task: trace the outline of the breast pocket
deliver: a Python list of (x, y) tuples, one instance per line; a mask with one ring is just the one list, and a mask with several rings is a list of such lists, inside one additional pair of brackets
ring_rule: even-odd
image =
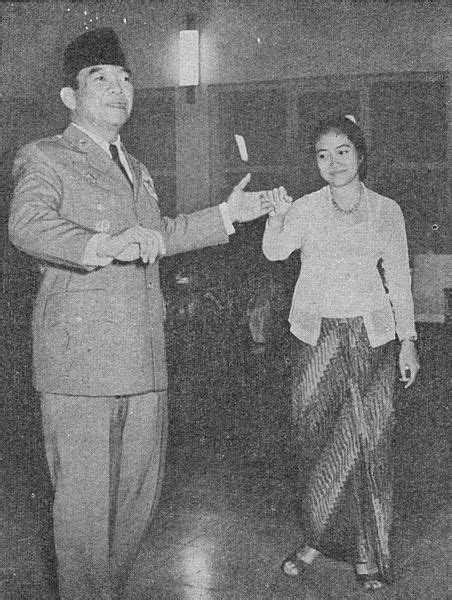
[(62, 205), (60, 209), (61, 216), (93, 232), (115, 234), (130, 226), (131, 220), (130, 210), (123, 196), (122, 191), (113, 187), (104, 185), (95, 185), (95, 179), (91, 184), (81, 173), (75, 173), (65, 183)]

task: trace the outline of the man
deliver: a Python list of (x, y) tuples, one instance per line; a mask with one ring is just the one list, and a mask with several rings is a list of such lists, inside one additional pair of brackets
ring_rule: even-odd
[(243, 178), (224, 204), (173, 219), (161, 217), (152, 180), (145, 166), (126, 152), (118, 133), (132, 110), (133, 88), (123, 52), (114, 31), (106, 28), (84, 33), (66, 48), (64, 65), (66, 81), (60, 96), (71, 112), (72, 122), (62, 135), (31, 142), (19, 151), (13, 168), (16, 183), (9, 224), (11, 242), (21, 250), (43, 261), (43, 275), (33, 314), (34, 364), (34, 384), (42, 396), (42, 413), (47, 457), (54, 489), (54, 531), (61, 599), (67, 600), (120, 598), (156, 504), (161, 484), (166, 441), (167, 381), (163, 328), (164, 306), (159, 282), (158, 257), (227, 242), (235, 221), (248, 221), (267, 213), (270, 207), (262, 195), (243, 192), (250, 176)]

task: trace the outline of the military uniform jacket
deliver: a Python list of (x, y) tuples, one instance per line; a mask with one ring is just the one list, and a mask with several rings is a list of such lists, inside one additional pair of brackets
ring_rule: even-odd
[(125, 263), (114, 261), (105, 267), (91, 268), (83, 263), (87, 243), (96, 232), (116, 234), (138, 224), (162, 233), (168, 255), (227, 242), (228, 236), (218, 206), (173, 219), (161, 216), (152, 180), (145, 166), (126, 153), (133, 175), (133, 191), (115, 163), (98, 145), (74, 125), (70, 125), (62, 135), (36, 141), (23, 147), (17, 154), (13, 172), (16, 182), (9, 220), (9, 232), (12, 243), (21, 250), (43, 262), (43, 275), (33, 312), (33, 359), (35, 388), (42, 392), (90, 396), (123, 395), (166, 390), (167, 380), (163, 326), (164, 304), (160, 287), (158, 262), (146, 266), (140, 261)]

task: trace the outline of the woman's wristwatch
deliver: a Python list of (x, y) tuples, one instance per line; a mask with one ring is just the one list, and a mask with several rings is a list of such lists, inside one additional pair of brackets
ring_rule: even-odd
[(404, 338), (400, 340), (401, 342), (405, 341), (409, 341), (414, 342), (418, 339), (417, 338), (416, 336), (411, 336)]

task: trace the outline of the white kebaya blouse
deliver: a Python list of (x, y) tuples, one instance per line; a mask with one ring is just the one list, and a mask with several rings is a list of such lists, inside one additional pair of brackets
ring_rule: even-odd
[[(263, 239), (263, 252), (269, 260), (284, 260), (295, 250), (301, 250), (301, 268), (293, 296), (289, 319), (292, 333), (301, 340), (315, 346), (319, 336), (322, 317), (339, 318), (362, 316), (370, 343), (374, 348), (395, 338), (396, 333), (399, 339), (416, 336), (406, 235), (403, 215), (397, 203), (364, 187), (364, 200), (358, 212), (348, 215), (337, 211), (332, 204), (330, 190), (328, 186), (295, 201), (283, 219), (269, 217)], [(377, 266), (381, 258), (384, 272), (384, 285)]]

